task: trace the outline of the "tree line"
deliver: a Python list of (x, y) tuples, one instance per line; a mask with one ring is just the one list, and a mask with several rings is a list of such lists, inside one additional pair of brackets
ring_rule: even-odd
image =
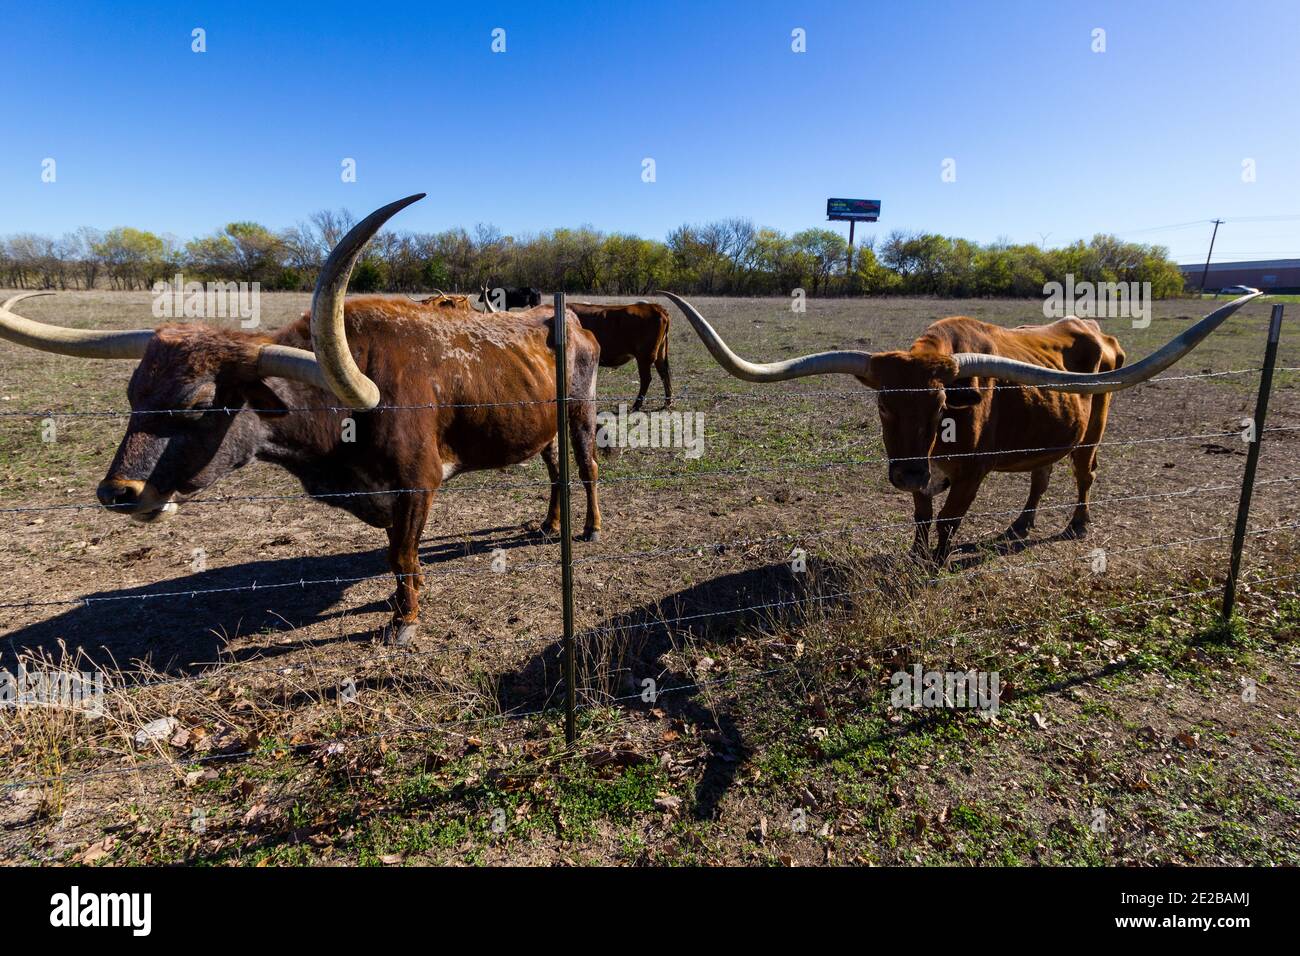
[[(810, 295), (933, 295), (955, 297), (1039, 297), (1045, 284), (1073, 274), (1075, 282), (1150, 282), (1155, 297), (1175, 295), (1183, 290), (1183, 276), (1164, 247), (1125, 242), (1106, 234), (1055, 249), (1000, 240), (986, 244), (935, 234), (896, 231), (855, 246), (850, 264), (846, 237), (831, 229), (812, 228), (789, 234), (737, 218), (676, 228), (662, 241), (580, 227), (511, 238), (489, 224), (430, 233), (382, 231), (372, 240), (352, 276), (352, 292), (477, 291), (482, 285), (531, 286), (542, 290), (641, 297), (661, 288), (697, 295), (785, 295), (802, 288)], [(127, 226), (102, 231), (85, 227), (59, 238), (24, 232), (0, 239), (0, 285), (24, 289), (146, 289), (181, 272), (187, 280), (256, 281), (266, 290), (310, 290), (327, 253), (356, 220), (345, 210), (318, 212), (303, 223), (277, 232), (255, 222), (232, 222), (212, 234), (186, 241)]]

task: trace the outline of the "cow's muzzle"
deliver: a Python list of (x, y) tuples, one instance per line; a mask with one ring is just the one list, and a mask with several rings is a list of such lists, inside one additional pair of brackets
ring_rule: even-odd
[(175, 513), (178, 509), (177, 503), (169, 496), (161, 496), (155, 488), (144, 481), (125, 479), (107, 478), (97, 486), (97, 498), (104, 507), (115, 512), (128, 515), (137, 521), (150, 522)]
[(942, 490), (945, 484), (944, 479), (935, 479), (927, 461), (898, 461), (888, 463), (888, 478), (891, 484), (899, 490), (929, 494), (935, 494)]

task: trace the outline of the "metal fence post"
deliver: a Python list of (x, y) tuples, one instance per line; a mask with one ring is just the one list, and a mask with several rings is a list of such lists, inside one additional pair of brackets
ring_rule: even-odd
[(1231, 553), (1230, 566), (1225, 587), (1222, 608), (1222, 620), (1226, 623), (1230, 621), (1234, 610), (1239, 572), (1257, 466), (1264, 435), (1264, 428), (1280, 336), (1283, 304), (1273, 304), (1253, 423), (1254, 440), (1249, 447), (1244, 471)]
[(559, 468), (561, 560), (565, 686), (565, 730), (566, 742), (571, 745), (576, 741), (576, 661), (573, 620), (572, 544), (569, 471), (568, 389), (566, 347), (566, 317), (565, 294), (561, 292), (554, 295), (555, 313), (554, 331), (556, 366), (556, 391)]

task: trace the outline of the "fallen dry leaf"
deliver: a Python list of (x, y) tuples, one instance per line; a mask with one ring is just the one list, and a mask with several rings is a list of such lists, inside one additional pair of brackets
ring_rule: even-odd
[(89, 845), (73, 858), (73, 862), (85, 865), (90, 865), (107, 856), (115, 844), (117, 839), (110, 836)]
[(174, 717), (163, 717), (150, 722), (137, 731), (134, 738), (136, 746), (143, 748), (153, 742), (167, 739), (176, 731), (179, 723)]
[(661, 791), (656, 797), (654, 801), (654, 806), (658, 809), (665, 812), (675, 812), (680, 809), (682, 802), (681, 798)]

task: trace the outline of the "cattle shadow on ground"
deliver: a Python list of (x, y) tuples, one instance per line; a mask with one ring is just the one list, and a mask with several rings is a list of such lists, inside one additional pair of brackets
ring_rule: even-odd
[[(252, 834), (242, 825), (231, 825), (228, 832), (239, 839), (221, 844), (219, 850), (204, 849), (186, 856), (185, 864), (230, 862), (235, 859), (244, 859), (253, 852), (302, 843), (318, 833), (329, 833), (337, 827), (336, 820), (327, 820), (306, 826), (295, 826), (288, 822), (269, 832)], [(829, 763), (882, 746), (893, 747), (910, 738), (931, 733), (944, 726), (977, 718), (972, 715), (945, 709), (936, 709), (912, 715), (903, 725), (886, 725), (879, 732), (846, 740), (841, 747), (823, 752), (822, 762)], [(482, 803), (491, 793), (483, 782), (464, 781), (451, 792), (416, 796), (409, 800), (385, 806), (366, 806), (366, 816), (373, 819), (394, 819), (408, 816), (416, 809), (428, 811), (471, 803)], [(1058, 696), (1078, 687), (1096, 687), (1110, 677), (1140, 671), (1142, 665), (1137, 659), (1113, 661), (1059, 680), (1030, 682), (1020, 689), (1019, 696)], [(719, 802), (733, 778), (712, 767), (706, 773), (710, 802), (696, 812), (698, 817), (711, 818), (719, 811)], [(722, 753), (722, 763), (739, 768), (742, 750)], [(1188, 641), (1194, 645), (1215, 639), (1212, 633)], [(298, 802), (292, 794), (280, 798), (281, 803)], [(301, 802), (310, 803), (310, 797)]]
[[(83, 654), (88, 665), (131, 671), (139, 661), (164, 674), (180, 676), (200, 671), (223, 655), (228, 640), (240, 635), (267, 634), (330, 620), (340, 623), (340, 634), (307, 642), (316, 645), (361, 639), (362, 635), (343, 633), (350, 615), (386, 606), (386, 601), (375, 601), (359, 607), (336, 608), (355, 578), (388, 573), (383, 549), (345, 554), (260, 560), (201, 571), (140, 586), (82, 594), (87, 603), (76, 604), (46, 619), (14, 628), (0, 637), (0, 666), (12, 666), (19, 654), (62, 658), (62, 647)], [(301, 642), (281, 645), (259, 640), (259, 647), (244, 647), (226, 660), (256, 655), (275, 656), (305, 645)]]
[[(808, 557), (806, 573), (795, 574), (788, 563), (773, 563), (711, 578), (630, 610), (610, 615), (579, 636), (580, 679), (585, 685), (586, 697), (632, 711), (657, 709), (694, 727), (712, 748), (696, 791), (695, 816), (708, 820), (718, 815), (720, 802), (751, 753), (735, 711), (724, 702), (725, 692), (716, 697), (702, 692), (701, 681), (713, 682), (669, 661), (675, 658), (734, 644), (739, 637), (757, 632), (777, 633), (792, 631), (836, 608), (849, 606), (853, 580), (861, 573), (862, 564), (844, 565)], [(498, 682), (498, 702), (502, 713), (526, 713), (563, 704), (560, 650), (554, 642), (517, 669), (502, 675)], [(644, 679), (654, 680), (658, 692), (653, 701), (642, 699)]]
[[(393, 582), (384, 547), (348, 553), (258, 560), (204, 570), (135, 587), (87, 592), (80, 597), (87, 603), (74, 604), (40, 621), (21, 625), (0, 635), (0, 668), (15, 669), (21, 656), (64, 661), (64, 650), (83, 657), (77, 667), (132, 671), (155, 671), (168, 676), (186, 676), (204, 671), (216, 663), (275, 658), (304, 648), (370, 641), (374, 629), (350, 630), (357, 615), (389, 611)], [(506, 526), (464, 535), (427, 539), (421, 545), (421, 562), (432, 568), (468, 556), (535, 545), (541, 540), (517, 526)], [(332, 634), (283, 639), (287, 632), (332, 621), (337, 625)], [(362, 603), (339, 607), (349, 589), (362, 584), (374, 597)], [(236, 637), (245, 638), (237, 649), (226, 649)], [(435, 584), (441, 573), (433, 573), (426, 580)]]
[(973, 542), (966, 542), (954, 548), (947, 567), (952, 571), (967, 571), (982, 565), (992, 558), (1013, 556), (1028, 550), (1050, 544), (1082, 541), (1079, 536), (1071, 533), (1067, 528), (1049, 536), (1034, 538), (1008, 536), (1005, 531)]
[[(717, 816), (720, 802), (751, 753), (734, 708), (724, 703), (728, 694), (703, 694), (700, 683), (726, 685), (727, 681), (702, 677), (667, 661), (734, 644), (741, 636), (790, 634), (838, 612), (873, 603), (900, 606), (947, 582), (948, 575), (936, 575), (907, 554), (849, 553), (842, 561), (808, 556), (806, 573), (796, 574), (782, 561), (713, 577), (648, 603), (608, 616), (579, 636), (580, 679), (587, 699), (634, 711), (660, 710), (694, 727), (713, 747), (696, 792), (695, 815), (705, 820)], [(502, 675), (498, 683), (498, 703), (502, 713), (526, 713), (563, 706), (562, 647), (555, 641), (516, 670)], [(1003, 542), (1013, 547), (1001, 551), (982, 541), (964, 566), (973, 567), (998, 554), (1011, 554), (1044, 544), (1073, 539), (1063, 532), (1051, 537)], [(653, 702), (642, 698), (644, 679), (654, 680), (658, 693)]]

